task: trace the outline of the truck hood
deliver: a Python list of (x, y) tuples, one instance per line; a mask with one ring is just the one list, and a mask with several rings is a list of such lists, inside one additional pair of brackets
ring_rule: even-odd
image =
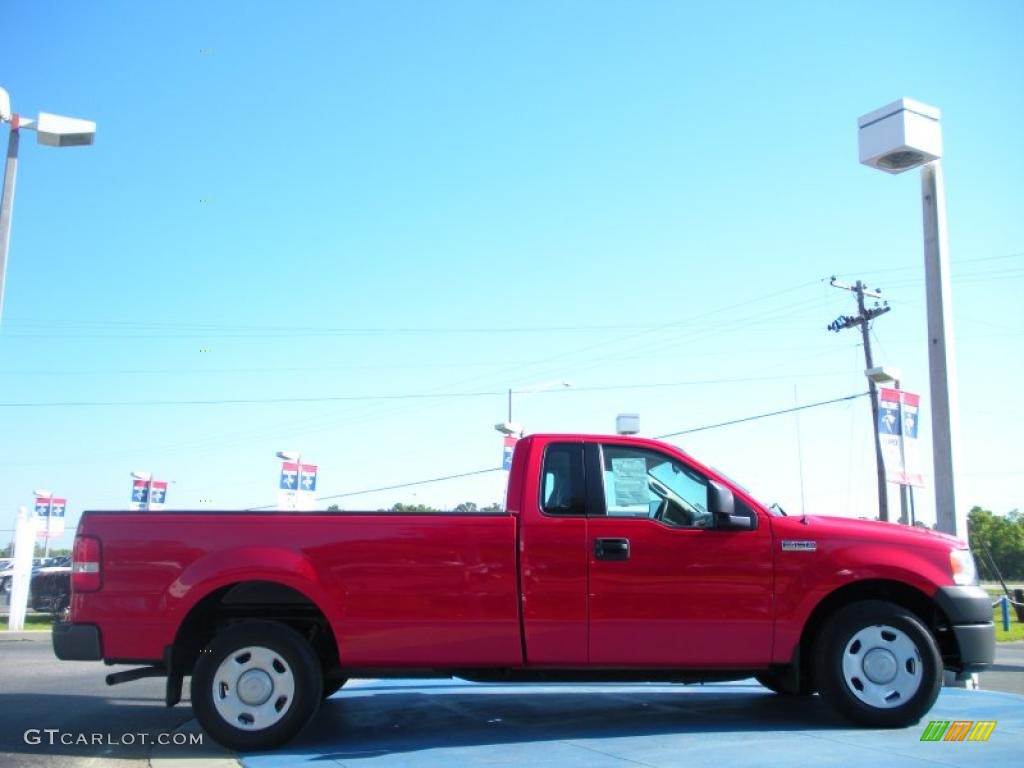
[(967, 549), (967, 544), (959, 538), (932, 530), (884, 522), (822, 515), (807, 515), (805, 525), (799, 515), (772, 519), (777, 533), (781, 534), (806, 537), (818, 535), (853, 538), (870, 541), (882, 541), (909, 546), (921, 546), (939, 549)]

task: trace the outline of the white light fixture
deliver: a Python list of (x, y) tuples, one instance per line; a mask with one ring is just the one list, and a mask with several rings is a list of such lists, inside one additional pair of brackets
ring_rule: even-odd
[(282, 460), (291, 462), (298, 463), (300, 457), (300, 453), (295, 451), (278, 451), (275, 455)]
[(504, 422), (493, 425), (495, 430), (509, 436), (518, 437), (522, 436), (524, 429), (521, 424), (513, 422)]
[(940, 158), (942, 154), (942, 142), (939, 110), (911, 99), (904, 98), (858, 118), (858, 135), (860, 162), (891, 174), (898, 174)]
[(877, 384), (883, 384), (893, 382), (898, 383), (901, 378), (901, 373), (898, 369), (884, 366), (879, 366), (865, 370), (865, 376), (869, 379)]
[(639, 418), (639, 414), (634, 413), (632, 414), (618, 414), (616, 418), (616, 433), (622, 435), (631, 435), (638, 434), (640, 430)]

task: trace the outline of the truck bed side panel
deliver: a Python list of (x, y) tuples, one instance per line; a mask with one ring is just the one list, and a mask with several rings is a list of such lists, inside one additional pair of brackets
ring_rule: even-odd
[(515, 665), (522, 662), (515, 560), (515, 518), (503, 515), (252, 514), (248, 513), (89, 513), (78, 531), (99, 536), (103, 549), (103, 586), (100, 591), (73, 596), (73, 621), (100, 625), (104, 658), (159, 659), (190, 609), (209, 592), (241, 581), (272, 580), (298, 589), (320, 607), (334, 630), (343, 664), (357, 666)]

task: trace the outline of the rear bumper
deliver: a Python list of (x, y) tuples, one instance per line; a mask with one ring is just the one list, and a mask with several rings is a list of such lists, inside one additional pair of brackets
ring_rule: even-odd
[(52, 635), (53, 648), (58, 659), (82, 661), (101, 660), (102, 656), (101, 651), (99, 628), (93, 625), (59, 622), (54, 625)]
[(961, 668), (966, 671), (979, 670), (993, 663), (995, 654), (995, 628), (992, 618), (991, 597), (979, 587), (973, 586), (941, 587), (935, 594), (935, 601), (949, 620), (959, 648)]

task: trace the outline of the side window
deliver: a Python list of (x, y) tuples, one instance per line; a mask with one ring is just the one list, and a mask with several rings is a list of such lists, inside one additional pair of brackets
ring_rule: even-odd
[(635, 517), (651, 519), (671, 527), (712, 528), (712, 516), (709, 511), (708, 482), (703, 476), (670, 457), (655, 451), (614, 445), (603, 445), (602, 452), (604, 491), (608, 517)]
[(546, 448), (541, 487), (541, 507), (544, 513), (551, 515), (585, 515), (585, 488), (583, 464), (583, 445), (579, 443), (553, 443)]

